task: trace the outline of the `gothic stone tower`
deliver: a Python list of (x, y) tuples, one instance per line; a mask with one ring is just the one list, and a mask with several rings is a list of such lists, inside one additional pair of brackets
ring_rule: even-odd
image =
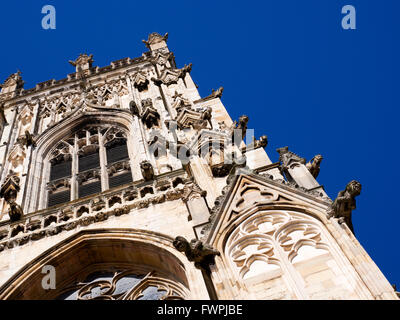
[(26, 91), (20, 72), (10, 75), (2, 85), (0, 96), (0, 161), (0, 299), (90, 299), (94, 298), (131, 299), (397, 299), (395, 291), (353, 235), (350, 217), (361, 185), (352, 180), (333, 202), (316, 180), (321, 157), (317, 156), (309, 163), (285, 147), (278, 149), (281, 161), (272, 164), (264, 149), (267, 145), (266, 135), (246, 146), (242, 139), (246, 134), (248, 118), (244, 116), (233, 122), (220, 100), (223, 89), (213, 90), (209, 96), (201, 98), (190, 75), (192, 64), (177, 67), (173, 53), (167, 48), (167, 36), (154, 33), (144, 42), (149, 50), (136, 59), (127, 58), (115, 61), (104, 67), (93, 66), (93, 55), (82, 54), (71, 63), (76, 70), (64, 79), (45, 81)]

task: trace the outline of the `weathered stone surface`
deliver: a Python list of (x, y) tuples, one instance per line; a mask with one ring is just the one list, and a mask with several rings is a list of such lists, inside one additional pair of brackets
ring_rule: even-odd
[[(82, 54), (71, 63), (76, 69), (64, 79), (43, 81), (31, 89), (24, 90), (20, 71), (5, 79), (0, 96), (0, 158), (5, 160), (0, 169), (0, 299), (54, 299), (65, 293), (65, 289), (75, 287), (76, 299), (90, 299), (98, 287), (95, 282), (83, 286), (84, 279), (96, 272), (110, 272), (114, 275), (101, 283), (111, 291), (101, 290), (98, 297), (110, 299), (137, 299), (145, 296), (148, 288), (157, 286), (160, 299), (399, 299), (392, 287), (343, 222), (351, 228), (351, 210), (355, 208), (356, 185), (351, 182), (333, 203), (317, 181), (320, 157), (309, 163), (286, 148), (279, 149), (281, 163), (272, 163), (264, 149), (269, 142), (265, 135), (245, 146), (243, 138), (248, 131), (249, 118), (243, 115), (234, 123), (221, 101), (223, 88), (213, 90), (211, 95), (201, 98), (190, 74), (193, 64), (177, 67), (173, 53), (167, 47), (167, 35), (152, 33), (144, 42), (149, 50), (139, 57), (116, 60), (103, 67), (94, 66), (93, 55)], [(140, 277), (141, 283), (115, 297), (115, 283), (127, 275)], [(56, 290), (44, 290), (42, 267), (50, 265), (56, 268)]]

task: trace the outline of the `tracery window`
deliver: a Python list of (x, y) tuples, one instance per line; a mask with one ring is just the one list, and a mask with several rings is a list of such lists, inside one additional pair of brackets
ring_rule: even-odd
[(47, 202), (48, 207), (61, 204), (66, 202), (98, 193), (111, 188), (132, 182), (132, 174), (130, 168), (126, 133), (121, 129), (116, 127), (99, 125), (97, 126), (88, 126), (81, 129), (76, 132), (68, 138), (58, 143), (53, 149), (48, 157), (50, 164), (50, 172), (47, 187), (49, 192)]
[(281, 299), (325, 299), (328, 290), (331, 299), (340, 299), (344, 297), (355, 299), (353, 291), (345, 273), (341, 272), (341, 260), (333, 254), (332, 242), (317, 221), (301, 213), (276, 210), (273, 211), (260, 211), (252, 215), (241, 223), (228, 238), (227, 245), (227, 254), (230, 258), (231, 264), (240, 279), (249, 285), (265, 281), (269, 281), (269, 289), (262, 292), (260, 298)]
[(183, 288), (177, 283), (160, 275), (153, 271), (148, 272), (141, 270), (129, 269), (131, 270), (103, 271), (96, 271), (90, 274), (81, 282), (77, 282), (65, 290), (62, 294), (57, 297), (58, 300), (182, 300), (184, 296)]

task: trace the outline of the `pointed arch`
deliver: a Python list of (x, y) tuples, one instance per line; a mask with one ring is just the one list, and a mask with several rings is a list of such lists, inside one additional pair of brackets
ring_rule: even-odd
[[(127, 150), (128, 154), (132, 154), (134, 146), (138, 144), (139, 137), (131, 133), (135, 132), (133, 125), (134, 120), (129, 111), (120, 109), (106, 108), (97, 108), (86, 106), (82, 106), (68, 116), (53, 126), (47, 129), (37, 137), (37, 146), (33, 151), (31, 168), (23, 192), (25, 193), (23, 207), (25, 212), (32, 212), (47, 207), (48, 197), (47, 188), (47, 183), (49, 179), (50, 166), (48, 156), (52, 152), (56, 145), (74, 132), (86, 127), (95, 126), (103, 126), (116, 127), (125, 133)], [(131, 156), (124, 168), (132, 168), (132, 166), (139, 165), (133, 162)], [(80, 196), (77, 191), (70, 189), (72, 199)], [(68, 201), (68, 190), (65, 195), (63, 194), (60, 201)], [(128, 184), (131, 179), (127, 173), (123, 180)], [(103, 182), (102, 189), (108, 189), (108, 185)], [(94, 139), (90, 144), (96, 144), (95, 137), (89, 137)], [(90, 146), (84, 150), (90, 153)], [(83, 114), (81, 108), (88, 109)], [(100, 186), (96, 186), (96, 191)]]
[[(9, 279), (0, 289), (0, 299), (54, 299), (61, 296), (96, 272), (115, 272), (120, 274), (127, 270), (137, 274), (151, 273), (152, 277), (143, 282), (134, 291), (127, 287), (127, 298), (139, 298), (146, 288), (151, 287), (169, 288), (176, 293), (165, 298), (175, 298), (188, 299), (192, 298), (190, 293), (188, 272), (191, 265), (181, 260), (182, 255), (176, 256), (177, 252), (172, 245), (173, 239), (168, 236), (154, 232), (135, 229), (93, 229), (81, 231), (55, 245), (28, 263)], [(45, 290), (42, 286), (42, 280), (44, 276), (42, 270), (45, 265), (54, 266), (56, 273), (56, 290)]]

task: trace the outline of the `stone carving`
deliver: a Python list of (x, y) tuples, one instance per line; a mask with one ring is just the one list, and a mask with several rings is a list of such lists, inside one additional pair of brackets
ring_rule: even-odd
[(174, 101), (172, 104), (172, 106), (177, 112), (178, 113), (180, 112), (182, 108), (188, 107), (190, 110), (191, 105), (189, 100), (182, 95), (184, 94), (176, 92), (175, 90), (175, 94), (171, 97), (175, 100)]
[(199, 240), (193, 239), (190, 243), (183, 237), (177, 236), (173, 242), (174, 247), (179, 251), (184, 252), (186, 256), (189, 261), (194, 262), (196, 268), (209, 271), (210, 266), (215, 264), (214, 260), (216, 255), (220, 256), (220, 252), (211, 247), (210, 245), (206, 244)]
[[(247, 128), (247, 124), (249, 119), (248, 116), (244, 115), (242, 115), (241, 117), (240, 115), (239, 121), (234, 121), (234, 122), (231, 128), (232, 130), (232, 141), (236, 143), (240, 143), (244, 138), (246, 136)], [(237, 131), (240, 131), (241, 137), (240, 135), (239, 139), (235, 139), (235, 135), (236, 137), (238, 135)]]
[(186, 202), (193, 199), (204, 197), (206, 197), (207, 193), (207, 191), (201, 189), (194, 179), (193, 177), (188, 181), (186, 182), (184, 188), (184, 192), (182, 198), (183, 201)]
[(288, 150), (288, 149), (287, 145), (286, 147), (278, 148), (277, 151), (280, 155), (279, 161), (281, 162), (281, 168), (284, 170), (295, 167), (299, 164), (303, 164), (303, 166), (306, 162), (306, 160), (305, 159), (300, 157), (294, 153)]
[(361, 193), (361, 185), (357, 180), (353, 180), (347, 184), (345, 190), (339, 192), (337, 198), (335, 199), (328, 212), (329, 217), (339, 218), (339, 223), (345, 222), (354, 234), (354, 231), (351, 218), (352, 210), (356, 209), (356, 204), (355, 197)]
[(133, 84), (135, 88), (136, 88), (140, 91), (139, 92), (146, 90), (148, 87), (149, 82), (145, 75), (141, 72), (137, 72), (134, 76), (132, 80), (133, 80)]
[(130, 112), (133, 114), (131, 115), (139, 116), (140, 114), (137, 104), (132, 100), (132, 102), (131, 100), (129, 104)]
[(320, 170), (320, 164), (323, 159), (322, 155), (316, 155), (311, 161), (306, 164), (306, 167), (315, 179), (316, 179), (319, 174)]
[(154, 179), (154, 172), (152, 164), (149, 161), (145, 160), (140, 163), (140, 166), (142, 174), (142, 175), (145, 181), (149, 181)]
[(251, 150), (261, 148), (265, 148), (268, 144), (268, 139), (266, 135), (264, 135), (260, 137), (259, 140), (255, 140), (257, 139), (254, 137), (252, 143), (251, 143), (244, 148), (246, 150)]
[(18, 137), (17, 141), (18, 143), (27, 147), (31, 146), (35, 147), (36, 145), (36, 141), (33, 135), (27, 130), (25, 130), (25, 134), (19, 137)]
[(151, 49), (151, 45), (157, 44), (158, 43), (164, 41), (166, 42), (168, 38), (168, 33), (165, 33), (163, 37), (159, 34), (155, 32), (153, 33), (152, 33), (148, 36), (148, 40), (142, 40), (142, 41), (150, 51)]
[(141, 116), (143, 122), (146, 124), (147, 128), (151, 128), (153, 126), (157, 126), (160, 118), (160, 116), (156, 109), (153, 106), (153, 104), (151, 98), (147, 99), (142, 101), (142, 108), (143, 108)]
[(86, 53), (84, 54), (80, 54), (78, 58), (77, 59), (73, 61), (69, 60), (69, 63), (74, 66), (76, 67), (76, 72), (79, 73), (86, 70), (90, 69), (92, 66), (93, 61), (93, 57), (92, 53), (89, 57)]
[(222, 94), (224, 89), (222, 86), (220, 87), (216, 90), (212, 89), (212, 92), (211, 96), (216, 97), (220, 97), (218, 98), (222, 97)]
[(21, 89), (23, 87), (24, 83), (21, 76), (21, 72), (18, 70), (17, 72), (12, 74), (7, 78), (3, 84), (0, 84), (0, 88), (2, 88), (2, 93), (5, 93), (17, 90), (17, 89)]
[(1, 187), (0, 192), (0, 197), (5, 199), (9, 206), (9, 215), (11, 221), (17, 221), (22, 217), (23, 213), (22, 208), (15, 202), (18, 193), (20, 189), (20, 179), (12, 170), (6, 178), (5, 181)]
[(178, 82), (179, 78), (180, 78), (184, 79), (187, 73), (190, 73), (192, 68), (192, 63), (188, 64), (190, 65), (185, 65), (183, 68), (179, 69), (165, 69), (162, 73), (158, 78), (151, 78), (151, 79), (157, 86), (161, 86), (163, 84), (167, 86)]

